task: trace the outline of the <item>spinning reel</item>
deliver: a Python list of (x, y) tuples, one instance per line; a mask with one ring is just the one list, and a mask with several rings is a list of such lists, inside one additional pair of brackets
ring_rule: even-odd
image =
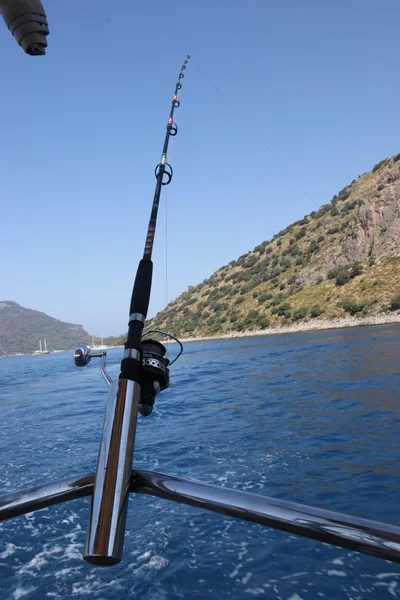
[[(154, 404), (157, 394), (170, 386), (170, 367), (174, 364), (181, 355), (183, 351), (183, 346), (179, 339), (167, 332), (157, 329), (152, 329), (143, 333), (141, 340), (142, 355), (141, 356), (141, 393), (139, 407), (139, 411), (142, 416), (147, 416), (151, 414)], [(95, 351), (84, 345), (75, 346), (74, 353), (74, 361), (76, 366), (81, 367), (85, 366), (89, 363), (91, 359), (97, 357), (101, 358), (101, 371), (106, 382), (110, 386), (112, 381), (106, 370), (106, 350)], [(179, 351), (175, 358), (171, 360), (165, 356), (167, 351), (164, 345), (160, 342), (154, 339), (146, 337), (152, 333), (157, 333), (165, 336), (178, 343), (180, 347)]]

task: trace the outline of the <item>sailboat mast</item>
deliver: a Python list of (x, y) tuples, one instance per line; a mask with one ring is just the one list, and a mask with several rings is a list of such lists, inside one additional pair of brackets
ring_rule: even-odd
[(42, 352), (42, 347), (41, 340), (39, 340), (39, 344), (40, 348), (39, 351)]

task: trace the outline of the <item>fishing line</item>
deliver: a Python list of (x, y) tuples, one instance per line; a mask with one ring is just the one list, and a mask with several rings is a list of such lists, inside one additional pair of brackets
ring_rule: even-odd
[[(164, 198), (165, 206), (165, 306), (169, 305), (168, 304), (168, 186), (165, 186)], [(169, 151), (169, 156), (171, 160), (173, 152), (172, 153), (173, 147), (173, 140), (170, 140)]]
[(309, 193), (303, 185), (285, 164), (281, 158), (280, 158), (257, 132), (256, 130), (242, 114), (229, 98), (226, 97), (220, 89), (209, 77), (196, 63), (192, 58), (192, 63), (198, 71), (217, 92), (221, 97), (229, 106), (231, 109), (241, 120), (248, 128), (265, 149), (272, 155), (286, 173), (299, 187), (307, 198), (312, 202), (313, 200)]
[(168, 304), (168, 191), (166, 188), (165, 193), (165, 306), (169, 305)]

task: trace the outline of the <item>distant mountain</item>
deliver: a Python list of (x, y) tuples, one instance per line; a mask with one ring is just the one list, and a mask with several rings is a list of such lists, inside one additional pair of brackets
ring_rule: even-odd
[(63, 322), (38, 311), (25, 308), (12, 301), (0, 301), (0, 357), (18, 353), (27, 354), (39, 349), (39, 340), (46, 339), (48, 350), (71, 350), (75, 344), (82, 343), (89, 344), (90, 336), (81, 326)]
[(213, 336), (231, 332), (264, 329), (321, 318), (328, 319), (350, 315), (361, 316), (400, 310), (400, 153), (380, 162), (369, 172), (355, 179), (318, 210), (280, 231), (270, 240), (262, 242), (251, 251), (222, 267), (202, 283), (192, 286), (146, 324), (184, 337)]

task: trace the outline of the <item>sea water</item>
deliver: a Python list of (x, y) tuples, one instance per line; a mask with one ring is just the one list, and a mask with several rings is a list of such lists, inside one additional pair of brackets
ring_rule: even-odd
[[(172, 367), (171, 388), (158, 396), (153, 414), (147, 418), (139, 417), (134, 466), (168, 473), (400, 525), (400, 325), (384, 326), (187, 343), (183, 357)], [(160, 499), (137, 495), (130, 498), (123, 562), (114, 568), (100, 569), (86, 564), (81, 558), (89, 512), (89, 499), (81, 499), (6, 521), (0, 525), (0, 599), (8, 600), (67, 599), (71, 598), (164, 600), (207, 599), (351, 600), (400, 598), (400, 565)], [(31, 357), (14, 357), (0, 360), (0, 495), (61, 478), (94, 472), (107, 394), (96, 359), (83, 369), (76, 368), (69, 353)], [(121, 348), (108, 351), (108, 367), (111, 377), (118, 377)]]

